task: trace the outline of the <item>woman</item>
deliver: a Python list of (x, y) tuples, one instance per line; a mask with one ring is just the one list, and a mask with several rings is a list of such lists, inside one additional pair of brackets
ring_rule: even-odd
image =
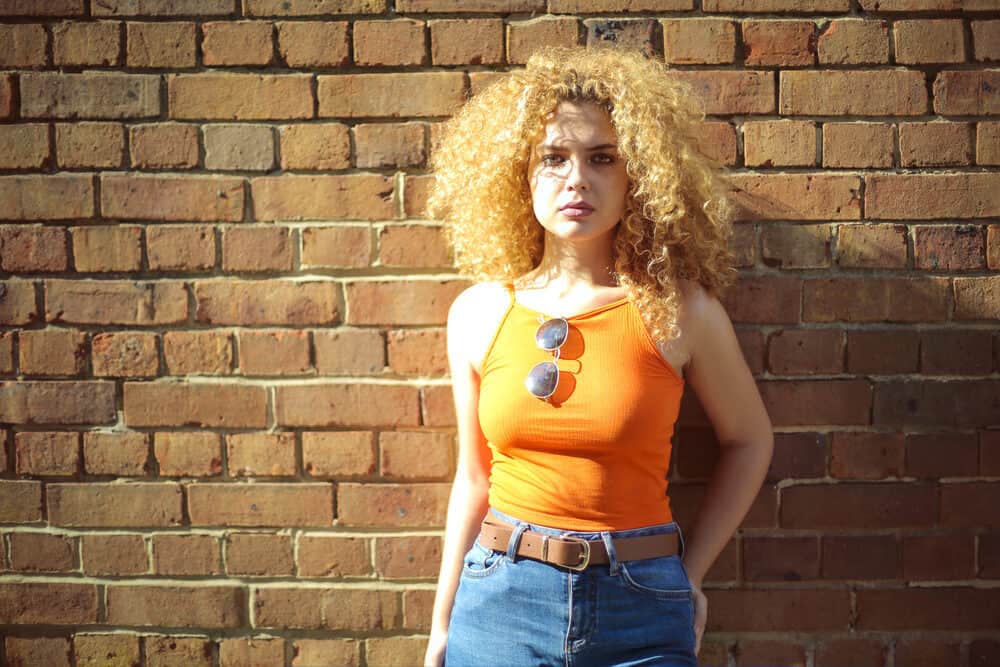
[[(441, 568), (425, 665), (537, 667), (541, 665), (695, 665), (707, 616), (707, 600), (700, 588), (704, 575), (744, 518), (765, 476), (773, 445), (770, 422), (717, 293), (735, 280), (729, 242), (731, 211), (714, 164), (695, 150), (696, 124), (703, 118), (689, 90), (666, 75), (661, 64), (624, 50), (548, 47), (470, 100), (444, 127), (432, 157), (435, 185), (428, 202), (429, 215), (442, 219), (459, 268), (477, 282), (456, 298), (447, 317), (448, 349), (458, 425), (459, 457), (448, 509)], [(694, 389), (723, 449), (690, 536), (683, 538), (670, 510), (666, 487), (673, 429), (685, 384)]]

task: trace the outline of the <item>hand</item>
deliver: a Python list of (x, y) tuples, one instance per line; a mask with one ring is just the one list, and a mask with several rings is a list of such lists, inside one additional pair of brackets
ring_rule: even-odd
[(694, 605), (694, 622), (696, 638), (695, 654), (697, 655), (700, 651), (700, 646), (705, 629), (707, 620), (708, 603), (707, 598), (701, 589), (700, 585), (692, 583), (692, 594)]
[(445, 651), (447, 640), (447, 631), (438, 631), (432, 630), (425, 654), (424, 661), (424, 667), (442, 667), (444, 663)]

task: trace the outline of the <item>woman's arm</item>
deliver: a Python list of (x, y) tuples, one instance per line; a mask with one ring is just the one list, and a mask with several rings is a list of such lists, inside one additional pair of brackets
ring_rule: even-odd
[(470, 293), (476, 290), (471, 288), (458, 296), (449, 311), (447, 330), (447, 347), (455, 405), (458, 436), (458, 457), (456, 473), (449, 499), (441, 564), (432, 615), (431, 635), (425, 658), (425, 665), (436, 667), (442, 664), (450, 617), (462, 567), (463, 558), (475, 539), (488, 508), (489, 471), (491, 455), (478, 421), (479, 376), (470, 361), (475, 339), (472, 327), (477, 321), (470, 309), (476, 304)]

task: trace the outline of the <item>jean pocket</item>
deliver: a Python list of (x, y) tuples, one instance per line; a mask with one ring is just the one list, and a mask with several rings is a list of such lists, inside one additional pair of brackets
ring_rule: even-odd
[(493, 550), (481, 545), (478, 536), (464, 558), (462, 574), (465, 576), (478, 577), (488, 576), (496, 571), (506, 560), (505, 553)]
[(621, 577), (627, 586), (640, 592), (664, 598), (692, 599), (692, 587), (680, 555), (672, 555), (653, 558), (619, 562)]

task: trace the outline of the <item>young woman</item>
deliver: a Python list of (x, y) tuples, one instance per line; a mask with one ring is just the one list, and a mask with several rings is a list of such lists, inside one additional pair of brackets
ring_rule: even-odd
[[(700, 589), (705, 573), (743, 520), (765, 476), (773, 446), (772, 427), (718, 294), (736, 278), (729, 248), (731, 213), (716, 166), (696, 150), (695, 131), (702, 116), (689, 90), (668, 76), (662, 65), (625, 49), (546, 48), (471, 99), (445, 124), (431, 159), (436, 178), (427, 213), (443, 221), (458, 267), (477, 282), (452, 304), (447, 323), (448, 351), (458, 424), (459, 456), (447, 517), (441, 567), (425, 666), (534, 666), (695, 665), (707, 616), (707, 599)], [(689, 537), (683, 538), (670, 510), (666, 477), (680, 400), (686, 385), (694, 390), (714, 429), (722, 451)]]

